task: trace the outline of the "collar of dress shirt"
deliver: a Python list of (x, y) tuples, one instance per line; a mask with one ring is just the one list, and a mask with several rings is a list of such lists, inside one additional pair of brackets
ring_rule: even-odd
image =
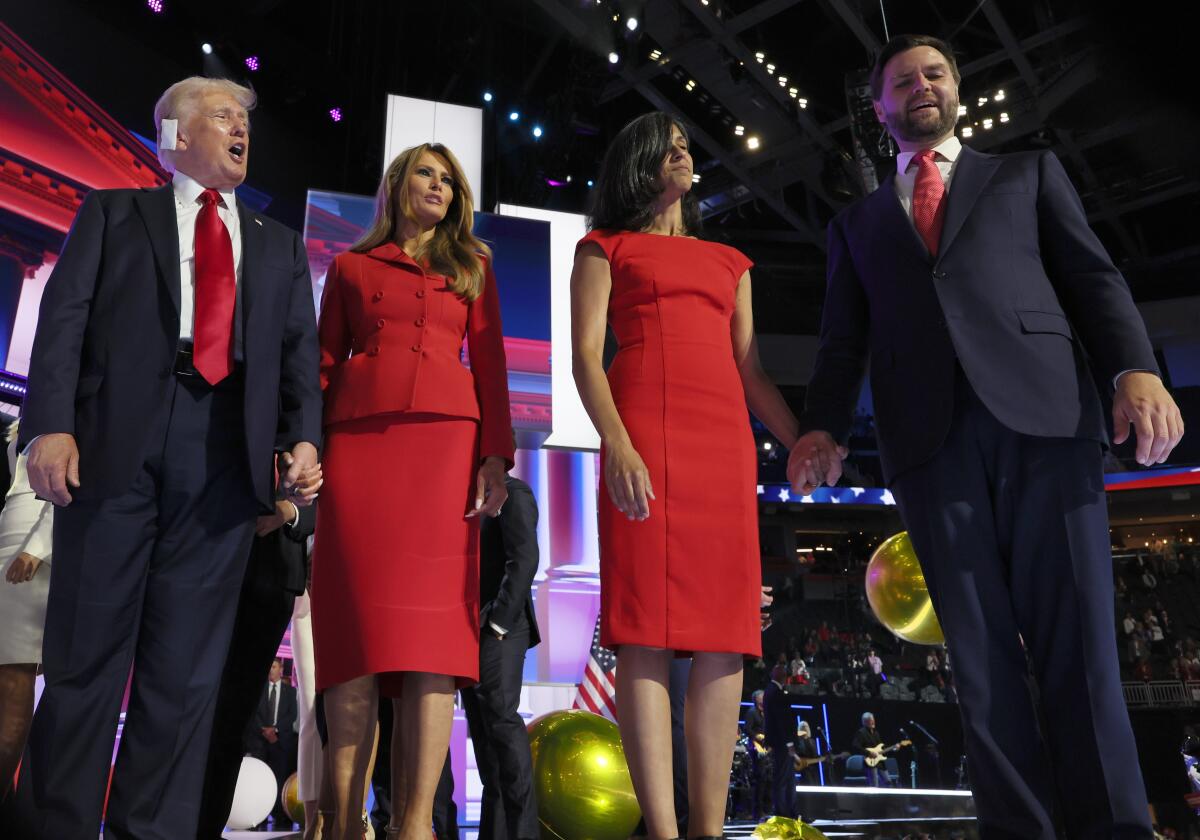
[[(956, 135), (952, 134), (932, 149), (943, 159), (952, 163), (956, 160), (962, 149), (961, 143)], [(910, 162), (920, 151), (900, 153), (897, 158), (897, 173), (907, 172)]]
[[(195, 204), (200, 195), (207, 189), (190, 176), (177, 170), (173, 175), (172, 184), (175, 195), (178, 201), (185, 206)], [(235, 190), (218, 190), (226, 208), (232, 210), (236, 208)]]

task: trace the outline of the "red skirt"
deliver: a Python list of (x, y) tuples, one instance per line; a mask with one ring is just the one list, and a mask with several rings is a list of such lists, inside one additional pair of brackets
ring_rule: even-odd
[(394, 697), (399, 691), (398, 672), (424, 672), (453, 675), (460, 687), (478, 682), (479, 635), (478, 520), (463, 518), (473, 505), (478, 445), (478, 424), (475, 420), (439, 415), (388, 414), (343, 422), (327, 428), (323, 459), (324, 481), (318, 506), (311, 596), (317, 691), (368, 674), (382, 675), (381, 692)]

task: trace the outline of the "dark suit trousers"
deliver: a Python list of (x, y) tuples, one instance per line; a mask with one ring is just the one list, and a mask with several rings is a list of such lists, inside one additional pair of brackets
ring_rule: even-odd
[(892, 485), (950, 647), (982, 839), (1051, 840), (1056, 819), (1072, 840), (1151, 838), (1147, 803), (1127, 711), (1121, 693), (1114, 637), (1113, 577), (1100, 445), (1087, 440), (1038, 438), (1017, 434), (998, 423), (959, 373), (954, 420), (944, 444), (932, 460), (899, 476)]
[(480, 683), (461, 692), (483, 788), (479, 832), (479, 840), (534, 840), (540, 835), (533, 783), (532, 760), (527, 730), (518, 710), (521, 692), (523, 667), (529, 639), (528, 622), (523, 613), (503, 640), (497, 639), (488, 627), (482, 628), (480, 643)]
[(796, 780), (793, 762), (785, 745), (777, 745), (772, 750), (772, 806), (774, 815), (792, 818), (796, 818)]
[[(232, 638), (222, 674), (204, 780), (197, 840), (219, 840), (230, 812), (242, 758), (245, 751), (244, 736), (258, 704), (262, 699), (266, 677), (292, 613), (295, 597), (280, 586), (277, 564), (265, 561), (247, 564), (237, 609)], [(281, 733), (279, 748), (296, 742), (291, 733)], [(259, 733), (253, 731), (252, 736), (262, 739)]]
[(35, 838), (95, 838), (99, 831), (120, 707), (131, 666), (133, 671), (127, 714), (109, 793), (105, 830), (107, 840), (172, 840), (194, 836), (213, 714), (258, 508), (247, 476), (240, 383), (216, 389), (177, 382), (150, 442), (146, 461), (131, 487), (121, 496), (97, 502), (78, 501), (56, 510), (54, 526), (54, 579), (50, 590), (44, 646), (45, 691), (33, 723), (20, 784), (31, 792), (24, 815)]

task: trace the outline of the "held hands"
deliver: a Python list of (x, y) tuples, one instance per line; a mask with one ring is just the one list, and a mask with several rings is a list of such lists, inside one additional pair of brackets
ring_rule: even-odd
[(5, 576), (7, 581), (13, 585), (32, 580), (42, 562), (40, 558), (21, 552), (9, 563)]
[(30, 485), (37, 497), (48, 500), (56, 505), (65, 507), (73, 501), (68, 486), (79, 488), (79, 453), (74, 436), (66, 433), (49, 433), (38, 437), (30, 444), (27, 462), (27, 472)]
[(262, 737), (269, 743), (274, 744), (278, 742), (278, 730), (274, 727), (263, 727), (261, 731)]
[(281, 478), (284, 491), (288, 499), (298, 506), (308, 506), (316, 499), (319, 489), (323, 483), (323, 476), (316, 449), (311, 443), (301, 442), (296, 444), (290, 452), (284, 452), (279, 454), (277, 465)]
[(605, 482), (614, 505), (631, 520), (644, 521), (650, 517), (649, 500), (656, 500), (651, 484), (649, 473), (643, 460), (630, 443), (625, 443), (607, 447), (605, 462)]
[(255, 535), (259, 537), (265, 536), (285, 525), (294, 521), (299, 514), (298, 509), (295, 504), (288, 500), (276, 500), (275, 505), (275, 513), (271, 515), (259, 516), (256, 521)]
[(798, 439), (791, 449), (787, 470), (787, 476), (794, 492), (804, 495), (809, 495), (822, 484), (833, 487), (842, 476), (842, 463), (849, 453), (845, 447), (837, 445), (831, 435), (824, 431), (814, 430), (805, 434)]
[(1119, 376), (1113, 402), (1114, 444), (1121, 444), (1129, 438), (1131, 424), (1136, 433), (1136, 459), (1139, 464), (1147, 466), (1165, 461), (1184, 435), (1184, 423), (1179, 409), (1157, 375), (1146, 371), (1132, 371)]
[(771, 594), (773, 588), (769, 586), (761, 586), (760, 614), (761, 628), (762, 632), (766, 630), (772, 625), (771, 615), (767, 610), (773, 602), (773, 597)]
[(487, 456), (477, 471), (476, 486), (475, 508), (466, 514), (466, 518), (473, 518), (485, 515), (494, 517), (498, 516), (508, 495), (505, 479), (505, 461), (497, 456)]

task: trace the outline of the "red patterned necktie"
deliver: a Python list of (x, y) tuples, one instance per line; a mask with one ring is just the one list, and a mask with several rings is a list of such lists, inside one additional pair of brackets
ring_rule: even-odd
[(912, 206), (914, 226), (933, 257), (937, 256), (945, 215), (945, 199), (946, 189), (940, 172), (934, 160), (935, 152), (931, 149), (921, 150), (911, 161), (918, 166), (918, 170), (914, 185)]
[(216, 385), (231, 373), (233, 366), (233, 325), (236, 291), (236, 281), (231, 237), (217, 210), (220, 197), (216, 190), (207, 189), (200, 196), (202, 206), (196, 220), (195, 235), (195, 296), (193, 342), (193, 364), (202, 377), (211, 385)]

